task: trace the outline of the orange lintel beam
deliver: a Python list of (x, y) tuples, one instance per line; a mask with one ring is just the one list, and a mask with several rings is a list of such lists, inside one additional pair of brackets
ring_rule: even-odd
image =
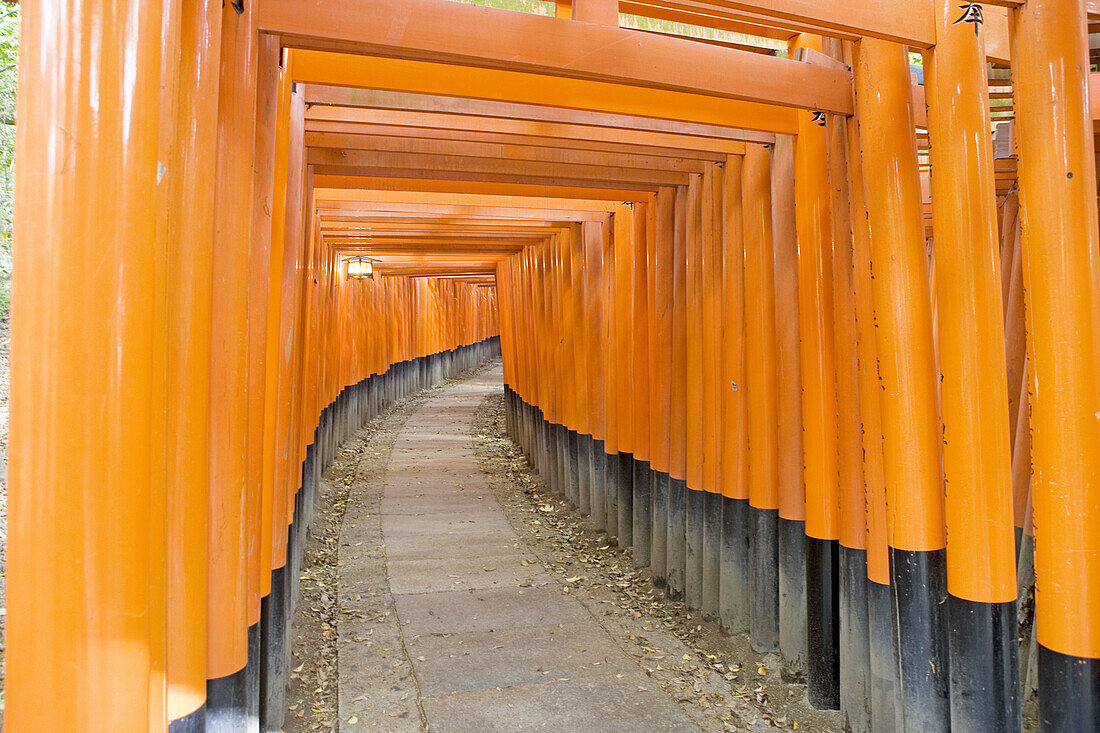
[[(793, 109), (766, 103), (673, 90), (629, 86), (612, 82), (557, 77), (526, 72), (459, 66), (422, 61), (299, 50), (295, 53), (294, 74), (297, 82), (363, 88), (372, 88), (553, 106), (736, 127), (777, 133), (794, 134), (797, 130)], [(837, 113), (846, 114), (851, 111), (844, 105), (833, 103), (821, 95), (821, 107), (837, 107)], [(798, 65), (831, 73), (839, 73), (834, 70)]]
[(476, 140), (457, 140), (444, 135), (431, 139), (403, 138), (392, 135), (381, 136), (357, 134), (314, 132), (306, 134), (306, 145), (312, 149), (417, 154), (442, 154), (476, 158), (489, 158), (507, 160), (527, 160), (539, 162), (680, 171), (701, 173), (710, 163), (694, 159), (685, 159), (667, 155), (638, 155), (627, 152), (582, 150), (566, 147), (546, 147), (523, 141), (501, 143)]
[(744, 13), (730, 12), (723, 8), (704, 8), (702, 2), (689, 7), (679, 3), (657, 2), (642, 0), (622, 0), (619, 6), (622, 13), (679, 23), (783, 41), (788, 41), (797, 32), (782, 28), (747, 20)]
[(448, 172), (519, 176), (523, 178), (556, 178), (642, 185), (685, 185), (688, 174), (640, 168), (606, 165), (591, 165), (576, 163), (553, 163), (541, 161), (475, 157), (432, 153), (398, 153), (344, 150), (313, 149), (308, 152), (309, 163), (320, 168), (341, 168), (414, 169), (422, 171), (426, 177)]
[(649, 199), (654, 193), (627, 188), (601, 188), (589, 186), (533, 183), (522, 183), (491, 181), (476, 181), (402, 177), (364, 176), (322, 173), (314, 176), (314, 183), (318, 188), (343, 189), (367, 189), (397, 191), (404, 192), (409, 191), (456, 194), (479, 194), (493, 196), (544, 196), (552, 198), (572, 198), (580, 200), (625, 201), (644, 201)]
[[(466, 122), (470, 118), (455, 116), (435, 116), (434, 124), (408, 125), (392, 125), (361, 121), (352, 122), (317, 119), (307, 120), (307, 141), (312, 146), (324, 146), (328, 139), (313, 137), (318, 133), (333, 133), (355, 135), (368, 135), (376, 137), (463, 140), (507, 144), (531, 145), (535, 147), (627, 153), (717, 161), (729, 154), (743, 154), (744, 143), (736, 141), (717, 141), (717, 146), (708, 145), (709, 139), (609, 128), (586, 128), (582, 126), (572, 126), (584, 130), (593, 130), (598, 134), (580, 138), (566, 130), (555, 136), (534, 131), (545, 126), (533, 123), (520, 133), (498, 132), (490, 130), (491, 124), (483, 126), (475, 122)], [(641, 141), (647, 134), (661, 139), (659, 145), (648, 145)], [(728, 153), (710, 149), (718, 146), (732, 151)]]
[[(807, 32), (851, 39), (866, 36), (881, 38), (921, 46), (933, 46), (935, 36), (929, 4), (896, 0), (770, 0), (762, 1), (728, 0), (714, 2), (683, 0), (638, 0), (632, 12), (653, 17), (662, 8), (698, 13), (712, 14), (724, 18), (757, 25), (772, 25), (788, 30), (787, 38), (796, 33)], [(645, 6), (652, 6), (652, 12), (644, 12)]]
[(307, 138), (313, 140), (313, 133), (336, 133), (408, 138), (467, 140), (613, 152), (631, 152), (644, 155), (658, 155), (709, 160), (718, 160), (729, 154), (744, 154), (744, 142), (720, 140), (641, 130), (593, 127), (580, 125), (560, 125), (518, 120), (493, 120), (489, 118), (460, 115), (436, 115), (397, 111), (397, 115), (406, 116), (399, 124), (388, 124), (397, 116), (385, 115), (386, 123), (374, 118), (374, 112), (391, 112), (387, 110), (370, 110), (342, 108), (326, 108), (338, 117), (351, 117), (351, 120), (312, 118), (307, 120)]
[(615, 130), (629, 130), (681, 135), (724, 141), (774, 143), (775, 136), (771, 133), (734, 127), (727, 124), (713, 124), (543, 105), (408, 92), (401, 92), (375, 88), (367, 89), (304, 84), (304, 92), (315, 118), (325, 118), (334, 108), (345, 108), (446, 114), (492, 118), (507, 121), (577, 125)]
[(501, 258), (487, 258), (456, 260), (438, 259), (431, 257), (396, 256), (389, 258), (380, 258), (376, 260), (375, 265), (379, 270), (392, 271), (399, 268), (412, 269), (424, 268), (437, 269), (443, 271), (473, 270), (493, 267)]
[(383, 229), (373, 225), (359, 226), (321, 220), (318, 229), (325, 234), (341, 234), (372, 239), (381, 244), (412, 240), (445, 241), (453, 243), (479, 241), (502, 242), (506, 241), (517, 242), (537, 241), (544, 236), (561, 230), (557, 227), (525, 228), (511, 228), (507, 227), (481, 228), (449, 226), (435, 226), (424, 224), (412, 224), (392, 229)]
[[(381, 244), (391, 247), (399, 245), (429, 245), (439, 247), (448, 244), (456, 244), (464, 247), (481, 245), (496, 246), (507, 243), (511, 243), (516, 245), (537, 243), (539, 239), (526, 240), (522, 242), (512, 242), (507, 240), (499, 242), (495, 240), (462, 240), (458, 241), (436, 238), (408, 238), (404, 239), (391, 239)], [(360, 236), (337, 235), (326, 235), (325, 239), (329, 242), (346, 243), (368, 246), (376, 243), (367, 238)]]
[(435, 249), (386, 249), (380, 250), (373, 248), (344, 244), (340, 244), (338, 248), (340, 252), (359, 254), (382, 258), (389, 257), (420, 257), (432, 261), (455, 261), (468, 260), (472, 258), (482, 258), (486, 260), (497, 260), (513, 255), (516, 251), (496, 250), (463, 250), (455, 251)]
[(491, 248), (496, 250), (517, 251), (528, 245), (536, 244), (544, 240), (546, 235), (527, 238), (512, 238), (506, 237), (486, 239), (465, 239), (453, 240), (445, 236), (412, 237), (378, 240), (369, 236), (363, 236), (360, 232), (330, 231), (321, 234), (327, 242), (337, 238), (375, 249), (398, 249), (408, 247), (443, 249), (451, 249), (460, 247), (466, 249), (478, 249)]
[(566, 188), (632, 191), (639, 195), (652, 194), (661, 185), (640, 181), (631, 181), (618, 178), (612, 179), (579, 178), (549, 175), (533, 176), (525, 172), (501, 172), (473, 170), (429, 170), (422, 167), (401, 168), (375, 167), (314, 166), (310, 171), (319, 176), (346, 176), (371, 179), (378, 177), (407, 181), (421, 180), (433, 184), (437, 183), (466, 185), (472, 183), (493, 184), (509, 186), (521, 185), (562, 187)]
[[(583, 211), (561, 211), (520, 208), (513, 210), (490, 207), (464, 207), (434, 206), (422, 204), (368, 204), (363, 209), (350, 202), (330, 202), (318, 207), (318, 215), (330, 222), (348, 222), (403, 221), (411, 213), (430, 212), (439, 209), (444, 220), (456, 222), (505, 221), (521, 224), (528, 222), (543, 222), (554, 224), (587, 221), (600, 221), (606, 216), (599, 212)], [(376, 207), (384, 207), (397, 210), (382, 210)]]
[(493, 231), (468, 231), (446, 228), (419, 230), (384, 231), (380, 232), (370, 227), (351, 227), (337, 223), (322, 223), (319, 229), (324, 236), (342, 236), (359, 238), (377, 245), (390, 246), (409, 241), (469, 246), (474, 245), (503, 245), (512, 244), (518, 246), (528, 243), (540, 241), (542, 237), (555, 233), (555, 229), (550, 227), (540, 230), (520, 231), (501, 229)]
[[(930, 5), (899, 0), (829, 0), (770, 0), (764, 8), (759, 0), (752, 2), (734, 1), (717, 3), (704, 0), (636, 0), (619, 5), (623, 11), (643, 16), (785, 40), (799, 31), (854, 40), (864, 36), (893, 40), (924, 48), (934, 46), (935, 38)], [(985, 36), (987, 59), (1007, 64), (1009, 58), (1008, 25), (1005, 8), (987, 7), (985, 14)], [(1006, 4), (1008, 0), (1001, 0), (992, 4)]]
[[(315, 41), (343, 41), (363, 53), (386, 53), (513, 69), (654, 88), (689, 90), (709, 95), (851, 115), (854, 106), (848, 75), (819, 68), (809, 69), (788, 60), (635, 31), (436, 0), (264, 0), (258, 8), (260, 29), (283, 35), (286, 46), (309, 47)], [(928, 8), (913, 8), (886, 15), (897, 27), (921, 26), (912, 16), (928, 16)], [(816, 0), (778, 0), (807, 6), (803, 15), (824, 4), (839, 17), (854, 15), (836, 2), (820, 3)], [(551, 98), (564, 99), (548, 84)]]
[(724, 158), (723, 154), (705, 150), (683, 148), (643, 146), (626, 143), (576, 139), (567, 136), (557, 137), (504, 134), (478, 131), (473, 129), (447, 129), (439, 127), (420, 127), (381, 125), (358, 122), (338, 122), (323, 120), (315, 120), (307, 123), (307, 144), (311, 147), (344, 147), (333, 144), (334, 136), (352, 136), (360, 138), (395, 140), (415, 139), (421, 141), (436, 141), (440, 140), (527, 146), (539, 150), (544, 155), (556, 149), (585, 152), (596, 152), (646, 156), (675, 160), (679, 159), (716, 162)]
[(489, 207), (578, 211), (599, 212), (608, 215), (616, 210), (617, 205), (602, 197), (593, 196), (592, 200), (578, 201), (577, 197), (550, 193), (543, 194), (516, 191), (503, 194), (487, 194), (480, 192), (450, 192), (414, 189), (396, 191), (389, 187), (372, 189), (368, 186), (359, 190), (336, 187), (326, 191), (322, 183), (315, 181), (318, 201), (372, 202), (381, 205), (414, 204)]
[[(310, 172), (318, 176), (352, 177), (361, 180), (394, 179), (402, 181), (426, 181), (425, 186), (434, 187), (435, 183), (464, 185), (470, 183), (556, 187), (567, 189), (578, 189), (631, 191), (638, 195), (652, 194), (663, 185), (677, 185), (663, 181), (631, 180), (625, 175), (612, 178), (574, 177), (569, 174), (585, 171), (571, 171), (558, 175), (532, 175), (527, 171), (506, 171), (480, 170), (476, 168), (450, 168), (435, 170), (421, 166), (405, 167), (375, 166), (359, 167), (331, 165), (310, 166)], [(413, 185), (402, 182), (402, 186)]]
[(481, 277), (490, 276), (494, 272), (499, 261), (487, 261), (483, 262), (458, 264), (453, 265), (446, 263), (407, 263), (397, 262), (389, 264), (376, 262), (375, 269), (375, 274), (395, 276), (401, 275), (408, 276), (444, 276), (448, 275), (456, 277)]
[(378, 217), (367, 212), (360, 216), (352, 218), (344, 217), (345, 211), (337, 215), (331, 216), (319, 213), (322, 228), (341, 226), (348, 229), (377, 230), (383, 232), (406, 232), (414, 229), (420, 231), (443, 230), (450, 232), (461, 231), (503, 231), (521, 233), (558, 231), (563, 225), (555, 221), (530, 219), (518, 220), (511, 220), (503, 218), (485, 218), (479, 219), (447, 217), (430, 218), (414, 217)]

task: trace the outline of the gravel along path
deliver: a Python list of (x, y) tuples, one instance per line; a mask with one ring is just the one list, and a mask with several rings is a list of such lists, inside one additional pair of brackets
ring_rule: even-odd
[(723, 635), (716, 624), (667, 599), (650, 583), (647, 571), (634, 570), (629, 550), (619, 551), (534, 474), (517, 447), (505, 436), (499, 360), (467, 376), (411, 396), (349, 439), (323, 478), (292, 631), (293, 650), (286, 730), (469, 731), (508, 730), (844, 730), (838, 713), (813, 711), (805, 701), (805, 686), (784, 680), (779, 655), (754, 653), (744, 637)]

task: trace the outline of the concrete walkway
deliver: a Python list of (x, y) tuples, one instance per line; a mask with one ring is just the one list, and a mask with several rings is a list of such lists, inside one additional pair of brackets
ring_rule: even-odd
[[(562, 592), (562, 580), (553, 578), (534, 556), (525, 553), (478, 467), (469, 430), (476, 408), (486, 395), (502, 388), (500, 367), (445, 387), (411, 414), (393, 446), (380, 501), (381, 536), (388, 590), (369, 587), (369, 577), (342, 571), (340, 596), (346, 615), (360, 620), (340, 629), (341, 716), (346, 730), (407, 730), (425, 727), (436, 733), (535, 730), (558, 731), (699, 731), (687, 714), (630, 659), (578, 600)], [(371, 639), (373, 654), (389, 649), (392, 678), (375, 682), (385, 686), (391, 702), (348, 718), (356, 699), (372, 698), (371, 682), (355, 682), (356, 639), (368, 639), (389, 621), (393, 643)], [(376, 611), (382, 596), (392, 604), (393, 619)], [(389, 711), (379, 720), (378, 709)]]

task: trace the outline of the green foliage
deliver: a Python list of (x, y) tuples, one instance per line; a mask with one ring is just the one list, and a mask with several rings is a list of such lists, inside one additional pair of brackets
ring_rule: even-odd
[(12, 214), (13, 204), (16, 98), (19, 28), (19, 5), (0, 1), (0, 320), (7, 320), (9, 311), (12, 233)]

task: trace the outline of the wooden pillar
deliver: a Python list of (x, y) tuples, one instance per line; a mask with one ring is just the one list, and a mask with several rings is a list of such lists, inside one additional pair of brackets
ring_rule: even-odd
[(931, 145), (933, 220), (937, 283), (937, 331), (940, 360), (947, 573), (951, 671), (951, 724), (953, 729), (1019, 730), (1021, 723), (1016, 660), (1016, 584), (1008, 404), (1005, 392), (1005, 338), (999, 258), (1000, 252), (983, 33), (974, 33), (970, 24), (956, 23), (959, 8), (949, 0), (936, 0), (937, 45), (925, 63)]
[[(572, 9), (568, 16), (577, 21), (614, 27), (618, 27), (618, 0), (571, 0), (565, 4)], [(559, 10), (558, 17), (562, 17), (562, 3), (557, 5)]]
[(184, 728), (204, 725), (206, 693), (206, 639), (206, 545), (210, 395), (214, 189), (207, 184), (214, 177), (222, 5), (212, 1), (191, 6), (182, 14), (179, 62), (180, 94), (175, 133), (180, 136), (177, 161), (168, 167), (173, 193), (171, 204), (176, 212), (192, 212), (191, 216), (172, 215), (169, 219), (169, 348), (176, 357), (166, 361), (167, 425), (168, 444), (166, 464), (169, 496), (167, 505), (169, 534), (167, 719)]
[[(839, 708), (838, 603), (838, 507), (837, 422), (832, 265), (833, 247), (832, 202), (829, 190), (828, 146), (824, 119), (807, 110), (799, 112), (799, 133), (795, 143), (795, 202), (798, 248), (798, 293), (801, 346), (803, 445), (806, 511), (807, 680), (810, 703), (817, 708), (835, 709)], [(799, 47), (820, 50), (820, 38), (800, 36)]]
[(1023, 235), (1023, 257), (1029, 345), (1033, 517), (1034, 521), (1040, 724), (1042, 731), (1100, 729), (1100, 544), (1100, 369), (1100, 271), (1093, 130), (1089, 112), (1087, 17), (1079, 0), (1034, 0), (1014, 11), (1013, 77), (1015, 81)]
[(777, 650), (779, 641), (778, 555), (778, 367), (776, 354), (774, 268), (772, 233), (771, 162), (769, 151), (760, 145), (747, 145), (742, 174), (744, 265), (744, 349), (751, 356), (746, 361), (746, 392), (748, 432), (748, 476), (750, 527), (750, 636), (753, 648), (763, 652)]
[(950, 728), (947, 691), (948, 674), (944, 519), (937, 386), (928, 273), (908, 63), (905, 48), (889, 42), (864, 39), (855, 66), (858, 120), (863, 143), (862, 158), (871, 241), (871, 265), (882, 414), (884, 473), (887, 496), (892, 573), (899, 625), (905, 632), (900, 638), (901, 689), (905, 729), (940, 732)]
[(18, 126), (15, 228), (20, 232), (14, 253), (12, 342), (9, 519), (7, 581), (5, 727), (11, 730), (164, 730), (166, 499), (164, 480), (165, 396), (155, 365), (165, 366), (166, 238), (157, 234), (168, 181), (157, 173), (162, 126), (176, 123), (161, 116), (163, 97), (177, 92), (162, 86), (163, 63), (177, 63), (179, 50), (161, 36), (169, 3), (27, 3), (22, 12), (23, 57), (20, 69), (19, 110), (32, 123)]
[(775, 296), (777, 303), (784, 303), (789, 317), (776, 320), (778, 387), (778, 409), (779, 599), (780, 650), (787, 663), (797, 670), (804, 669), (806, 652), (805, 553), (805, 494), (803, 478), (801, 384), (798, 302), (798, 246), (796, 232), (794, 173), (794, 139), (790, 136), (778, 136), (772, 151), (772, 207)]

